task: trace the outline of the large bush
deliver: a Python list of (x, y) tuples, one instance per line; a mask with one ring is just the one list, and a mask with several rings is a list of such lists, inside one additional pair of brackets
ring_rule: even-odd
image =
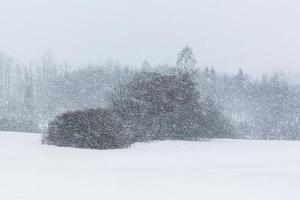
[(49, 124), (48, 130), (45, 136), (44, 140), (47, 144), (51, 144), (61, 146), (65, 146), (82, 148), (105, 149), (110, 149), (121, 148), (125, 147), (129, 145), (126, 138), (122, 136), (122, 128), (121, 124), (116, 121), (111, 111), (103, 109), (88, 109), (86, 110), (69, 112), (62, 114), (58, 116), (52, 121)]
[(199, 93), (196, 84), (192, 79), (191, 74), (187, 72), (171, 73), (162, 74), (157, 72), (140, 72), (128, 83), (124, 85), (120, 85), (116, 90), (111, 99), (113, 109), (122, 122), (126, 129), (132, 134), (136, 141), (164, 140), (169, 139), (196, 140), (205, 138), (224, 137), (230, 135), (230, 125), (223, 115), (220, 109), (212, 99), (206, 98), (202, 98)]

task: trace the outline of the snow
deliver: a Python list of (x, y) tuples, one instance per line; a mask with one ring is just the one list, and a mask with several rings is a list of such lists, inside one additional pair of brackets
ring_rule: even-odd
[(123, 150), (108, 150), (104, 151), (67, 148), (41, 145), (40, 140), (40, 135), (36, 134), (5, 132), (0, 132), (0, 199), (13, 200), (62, 200), (103, 199), (107, 200), (114, 199), (146, 200), (163, 199), (194, 199), (215, 200), (219, 199), (238, 200), (265, 200), (300, 199), (300, 142), (294, 141), (263, 141), (229, 140), (215, 140), (199, 142), (168, 141), (164, 142), (156, 142), (145, 144), (135, 144), (131, 148)]

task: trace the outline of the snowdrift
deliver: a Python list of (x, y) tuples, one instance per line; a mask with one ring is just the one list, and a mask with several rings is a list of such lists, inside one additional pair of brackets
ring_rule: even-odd
[(62, 200), (103, 199), (107, 200), (114, 199), (146, 200), (163, 199), (190, 199), (217, 200), (221, 199), (236, 200), (265, 200), (300, 199), (299, 187), (300, 183), (300, 142), (292, 141), (253, 141), (231, 140), (214, 140), (202, 142), (185, 142), (175, 141), (157, 142), (146, 144), (135, 144), (132, 148), (121, 150), (86, 150), (40, 145), (40, 135), (8, 132), (0, 132), (0, 199), (13, 200)]

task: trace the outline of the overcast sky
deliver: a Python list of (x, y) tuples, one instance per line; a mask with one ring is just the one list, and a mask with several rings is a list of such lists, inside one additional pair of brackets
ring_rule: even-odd
[(219, 70), (230, 72), (243, 68), (251, 74), (277, 70), (287, 70), (291, 72), (300, 72), (300, 0), (0, 0), (0, 51), (9, 54), (18, 59), (27, 62), (39, 59), (45, 51), (52, 50), (58, 61), (66, 60), (75, 65), (111, 59), (117, 60), (124, 64), (139, 66), (146, 58), (151, 64), (156, 64), (169, 62), (174, 64), (177, 52), (187, 44), (192, 47), (199, 62), (200, 66), (213, 66)]

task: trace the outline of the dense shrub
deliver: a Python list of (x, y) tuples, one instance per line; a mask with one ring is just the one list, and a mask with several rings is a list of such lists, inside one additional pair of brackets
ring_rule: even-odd
[(190, 72), (175, 69), (165, 73), (153, 72), (140, 72), (136, 74), (132, 80), (118, 86), (111, 96), (109, 109), (91, 109), (79, 111), (67, 112), (56, 117), (53, 121), (49, 123), (48, 131), (45, 137), (46, 143), (61, 146), (66, 146), (83, 148), (106, 149), (121, 148), (126, 147), (135, 142), (143, 142), (157, 140), (199, 140), (209, 138), (220, 138), (229, 137), (231, 133), (231, 127), (229, 122), (223, 114), (222, 110), (214, 100), (200, 95), (198, 88)]
[(122, 134), (122, 125), (115, 120), (111, 111), (103, 109), (88, 109), (86, 110), (69, 112), (62, 114), (58, 116), (52, 121), (49, 124), (48, 130), (45, 136), (44, 140), (47, 144), (51, 144), (61, 146), (65, 146), (83, 148), (104, 149), (108, 149), (123, 148), (129, 145), (128, 141)]
[(111, 102), (111, 106), (124, 126), (128, 129), (135, 141), (168, 140), (180, 139), (181, 140), (197, 140), (205, 138), (229, 137), (231, 128), (229, 123), (222, 114), (221, 110), (212, 99), (206, 98), (202, 98), (195, 83), (192, 79), (191, 74), (187, 72), (171, 73), (162, 74), (157, 72), (140, 72), (128, 83), (124, 85), (120, 85), (112, 96)]

